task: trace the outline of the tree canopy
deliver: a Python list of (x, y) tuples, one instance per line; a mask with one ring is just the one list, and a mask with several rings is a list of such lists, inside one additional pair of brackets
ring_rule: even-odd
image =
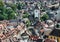
[(45, 14), (41, 17), (41, 21), (44, 21), (50, 18), (49, 17), (47, 14)]
[[(4, 2), (2, 0), (0, 0), (0, 20), (9, 20), (9, 19), (15, 19), (15, 14), (17, 13), (15, 11), (16, 11), (16, 6), (13, 4), (8, 5), (9, 7), (5, 7), (5, 5)], [(9, 8), (10, 7), (10, 8)]]

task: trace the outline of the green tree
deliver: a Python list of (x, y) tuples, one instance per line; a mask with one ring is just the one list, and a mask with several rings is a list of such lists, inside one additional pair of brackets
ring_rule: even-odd
[(24, 12), (23, 18), (28, 18), (29, 17), (29, 13), (28, 12)]
[(7, 20), (8, 19), (7, 14), (2, 14), (4, 15), (0, 14), (0, 20)]
[(3, 1), (1, 0), (0, 1), (0, 20), (8, 19), (7, 18), (7, 14), (5, 14), (5, 9), (7, 9), (3, 6), (5, 5)]
[(3, 20), (4, 18), (4, 17), (1, 13), (0, 15), (0, 20)]
[(4, 12), (3, 16), (4, 20), (7, 20), (8, 18), (8, 14), (5, 14)]
[(7, 2), (7, 6), (11, 7), (15, 12), (17, 8), (17, 5), (16, 4), (8, 3)]
[(17, 7), (16, 6), (15, 4), (6, 4), (11, 8), (6, 8), (4, 2), (1, 0), (0, 1), (0, 20), (4, 20), (11, 19), (15, 19), (15, 16), (16, 12), (15, 12)]
[(15, 12), (17, 8), (18, 7), (14, 4), (12, 4), (11, 7)]
[(26, 6), (25, 5), (24, 3), (17, 3), (17, 9), (20, 10), (24, 7), (22, 6)]
[(46, 14), (44, 14), (40, 19), (42, 20), (40, 21), (44, 21), (50, 18), (49, 17), (47, 14)]
[(0, 1), (0, 7), (3, 7), (4, 6), (4, 2), (1, 0)]
[(15, 19), (15, 13), (10, 13), (12, 14), (8, 14), (8, 19)]
[(26, 25), (28, 28), (31, 24), (31, 23), (28, 19), (28, 21), (26, 21)]
[(0, 14), (3, 14), (4, 10), (4, 4), (2, 0), (0, 0)]
[(8, 14), (8, 20), (11, 19), (15, 19), (15, 15), (16, 13), (10, 8), (8, 9), (6, 9), (6, 14)]
[(14, 12), (11, 8), (7, 8), (6, 11), (7, 14), (10, 14)]

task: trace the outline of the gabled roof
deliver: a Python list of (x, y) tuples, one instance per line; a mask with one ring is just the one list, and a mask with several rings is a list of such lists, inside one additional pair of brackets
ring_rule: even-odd
[(58, 29), (53, 29), (53, 30), (50, 34), (50, 35), (60, 37), (60, 30)]

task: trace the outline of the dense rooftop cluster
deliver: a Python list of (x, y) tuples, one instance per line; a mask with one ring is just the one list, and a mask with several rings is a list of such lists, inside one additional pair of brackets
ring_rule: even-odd
[(1, 19), (0, 24), (0, 42), (36, 42), (34, 41), (39, 42), (60, 42), (60, 1), (56, 0), (24, 0), (26, 1), (22, 0), (2, 0), (4, 1), (0, 0), (0, 21)]

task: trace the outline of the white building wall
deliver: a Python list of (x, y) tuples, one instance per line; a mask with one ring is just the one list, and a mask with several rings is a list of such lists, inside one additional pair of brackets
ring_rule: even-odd
[(37, 18), (35, 17), (39, 18), (40, 16), (40, 10), (36, 9), (34, 11), (34, 17)]
[(56, 20), (59, 21), (60, 21), (60, 10), (57, 11)]

